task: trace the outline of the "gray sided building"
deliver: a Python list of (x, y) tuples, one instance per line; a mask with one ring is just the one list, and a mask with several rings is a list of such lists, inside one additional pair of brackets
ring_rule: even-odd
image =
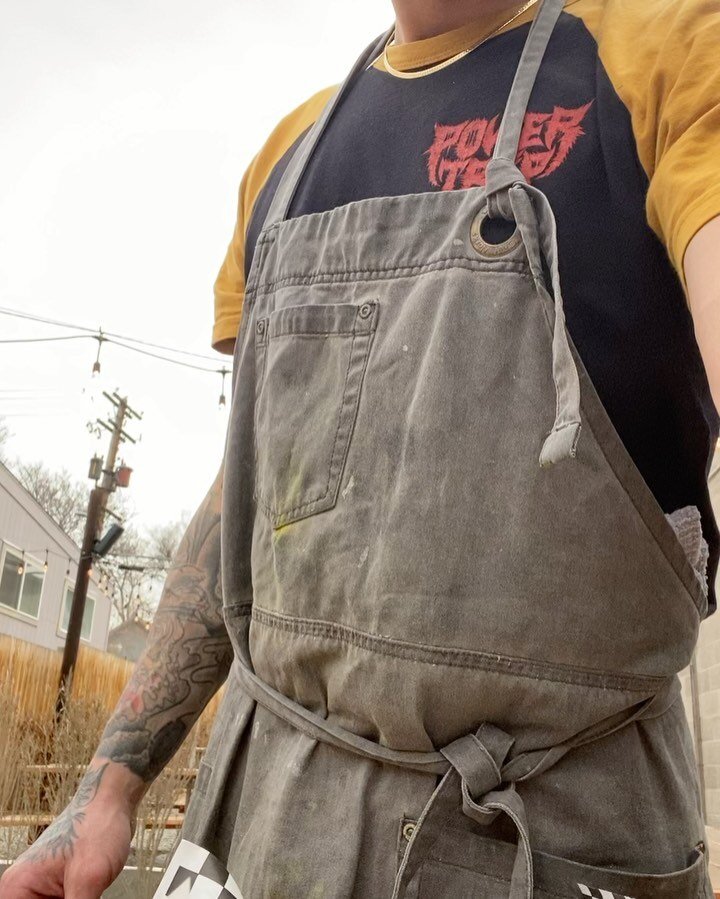
[[(63, 646), (80, 553), (79, 548), (5, 466), (0, 463), (0, 632), (55, 651)], [(85, 644), (101, 650), (106, 650), (112, 602), (91, 578), (80, 640)]]

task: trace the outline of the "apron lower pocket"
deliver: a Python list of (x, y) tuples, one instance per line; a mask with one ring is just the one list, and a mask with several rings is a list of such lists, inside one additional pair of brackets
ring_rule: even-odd
[[(644, 874), (588, 866), (534, 851), (534, 899), (662, 899), (704, 899), (713, 895), (710, 891), (704, 851), (688, 849), (687, 867), (678, 871), (662, 874)], [(515, 845), (482, 837), (463, 831), (447, 830), (438, 841), (420, 870), (417, 899), (508, 899), (513, 865), (516, 853)]]

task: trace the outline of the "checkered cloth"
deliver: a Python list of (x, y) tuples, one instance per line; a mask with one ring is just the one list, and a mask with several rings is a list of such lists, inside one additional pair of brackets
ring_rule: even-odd
[(153, 899), (243, 899), (239, 888), (222, 863), (207, 850), (187, 840), (182, 840), (173, 856), (156, 892)]
[(621, 896), (609, 891), (601, 889), (593, 889), (583, 884), (578, 884), (582, 896), (587, 897), (592, 897), (592, 899), (632, 899), (632, 897)]

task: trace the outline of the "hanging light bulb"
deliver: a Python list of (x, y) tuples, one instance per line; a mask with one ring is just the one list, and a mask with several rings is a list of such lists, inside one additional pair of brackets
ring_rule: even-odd
[(221, 393), (219, 399), (219, 404), (218, 408), (221, 409), (226, 406), (225, 387), (225, 378), (227, 374), (227, 369), (224, 368), (220, 370), (221, 378)]
[(43, 564), (43, 569), (46, 573), (47, 572), (48, 568), (48, 550), (46, 549), (44, 565)]
[(93, 363), (92, 372), (93, 377), (100, 373), (101, 369), (100, 362), (100, 354), (102, 343), (105, 339), (103, 335), (102, 329), (100, 328), (96, 337), (98, 344), (98, 348), (95, 362)]
[(66, 570), (66, 576), (69, 577), (71, 572), (70, 566), (71, 562), (71, 560), (69, 556), (68, 558), (68, 566)]
[(21, 575), (23, 574), (25, 569), (24, 556), (24, 552), (23, 550), (20, 563), (18, 565), (17, 572), (20, 576)]

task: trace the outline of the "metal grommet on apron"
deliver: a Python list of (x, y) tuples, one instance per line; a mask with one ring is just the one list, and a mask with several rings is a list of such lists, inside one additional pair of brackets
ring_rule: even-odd
[[(528, 99), (564, 2), (544, 0), (526, 39), (483, 188), (366, 200), (318, 214), (287, 218), (297, 186), (336, 107), (388, 37), (371, 46), (295, 152), (279, 183), (253, 256), (236, 354), (223, 490), (222, 551), (226, 622), (236, 653), (220, 719), (203, 760), (212, 771), (189, 813), (186, 838), (215, 846), (219, 818), (233, 813), (223, 854), (246, 899), (263, 895), (435, 899), (442, 896), (625, 895), (638, 899), (690, 899), (708, 888), (700, 814), (691, 801), (696, 782), (690, 753), (670, 745), (687, 737), (676, 675), (690, 660), (707, 602), (678, 538), (617, 434), (566, 328), (554, 215), (544, 194), (528, 183), (514, 163)], [(648, 763), (643, 826), (659, 837), (668, 831), (660, 810), (668, 795), (675, 797), (672, 839), (654, 854), (653, 838), (616, 844), (610, 827), (594, 823), (638, 781), (626, 744)], [(586, 822), (587, 834), (568, 830), (560, 815), (544, 815), (532, 785), (552, 781), (560, 798), (577, 758), (586, 760), (573, 779), (577, 803), (568, 818)], [(484, 216), (515, 222), (515, 234), (494, 249), (481, 234)], [(631, 854), (626, 872), (615, 865), (615, 851)], [(620, 786), (608, 800), (609, 777)], [(596, 864), (605, 846), (610, 864)]]
[(498, 258), (507, 255), (519, 246), (522, 241), (521, 235), (517, 229), (506, 239), (497, 243), (491, 243), (485, 239), (482, 229), (489, 217), (489, 212), (487, 208), (482, 208), (473, 219), (470, 231), (470, 240), (473, 247), (480, 255), (490, 258)]

